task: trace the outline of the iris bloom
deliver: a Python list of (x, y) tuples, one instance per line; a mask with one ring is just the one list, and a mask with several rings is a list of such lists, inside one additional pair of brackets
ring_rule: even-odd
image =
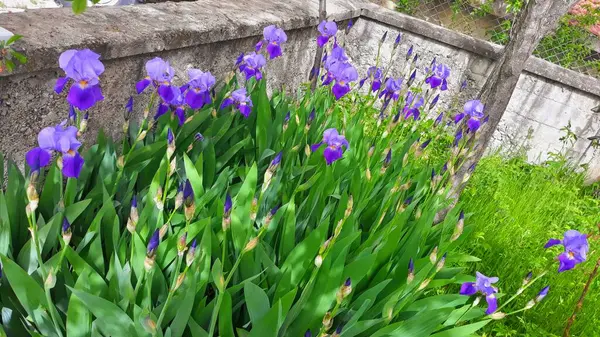
[(389, 101), (390, 99), (397, 100), (398, 100), (402, 84), (402, 78), (399, 78), (395, 80), (392, 78), (388, 78), (385, 83), (385, 87), (381, 93), (380, 96), (385, 96), (385, 100)]
[(499, 277), (488, 277), (476, 271), (476, 282), (467, 282), (463, 283), (460, 290), (460, 294), (470, 296), (475, 294), (479, 292), (483, 295), (485, 295), (488, 307), (485, 314), (489, 315), (496, 311), (497, 307), (497, 299), (495, 295), (499, 290), (495, 287), (491, 285), (499, 281)]
[(99, 77), (104, 71), (104, 66), (100, 60), (100, 56), (89, 49), (81, 50), (68, 50), (62, 53), (59, 58), (59, 67), (64, 70), (66, 76), (58, 78), (55, 87), (55, 93), (61, 93), (70, 78), (73, 82), (67, 96), (67, 101), (80, 110), (85, 110), (91, 108), (95, 103), (104, 99), (99, 83)]
[(418, 120), (420, 115), (420, 109), (424, 103), (424, 98), (420, 97), (416, 100), (416, 95), (409, 91), (406, 98), (406, 102), (405, 106), (403, 110), (404, 114), (404, 118), (407, 119), (412, 116), (414, 120)]
[(484, 116), (483, 112), (484, 106), (479, 100), (473, 100), (467, 102), (464, 107), (464, 111), (460, 113), (455, 116), (455, 123), (459, 123), (462, 119), (468, 116), (470, 117), (467, 123), (469, 130), (474, 132), (477, 131), (481, 124), (481, 121)]
[(317, 43), (319, 47), (323, 47), (329, 40), (331, 37), (336, 35), (338, 28), (337, 29), (337, 24), (333, 21), (327, 21), (323, 20), (318, 26), (318, 31), (320, 32), (320, 36), (317, 39)]
[(138, 94), (142, 93), (150, 84), (153, 84), (161, 98), (166, 102), (170, 102), (174, 99), (176, 95), (171, 82), (175, 73), (173, 69), (168, 62), (158, 57), (149, 60), (146, 64), (147, 76), (136, 84), (136, 89)]
[(244, 56), (242, 61), (239, 66), (240, 71), (244, 72), (247, 81), (248, 80), (253, 77), (254, 77), (258, 80), (262, 79), (262, 73), (260, 69), (266, 64), (266, 60), (262, 54), (256, 54), (254, 52)]
[(251, 99), (247, 94), (246, 88), (240, 88), (232, 92), (230, 96), (224, 99), (219, 109), (223, 109), (229, 106), (234, 105), (235, 109), (236, 109), (246, 118), (248, 118), (251, 112), (252, 103)]
[(343, 146), (347, 149), (349, 148), (349, 143), (342, 134), (341, 136), (335, 128), (331, 128), (324, 131), (323, 137), (322, 141), (311, 146), (312, 152), (316, 151), (325, 143), (327, 146), (324, 152), (324, 156), (326, 160), (327, 165), (331, 165), (335, 161), (341, 158), (343, 154)]
[(185, 103), (193, 109), (201, 109), (203, 106), (212, 102), (210, 91), (215, 84), (216, 81), (214, 76), (209, 72), (203, 72), (197, 69), (188, 69), (188, 75), (190, 80), (187, 85), (187, 92), (185, 96)]
[(64, 176), (77, 178), (85, 161), (77, 151), (81, 144), (77, 139), (77, 128), (73, 126), (65, 127), (66, 121), (54, 127), (48, 127), (41, 130), (38, 136), (38, 146), (26, 153), (26, 160), (32, 171), (37, 171), (42, 167), (46, 166), (50, 163), (52, 152), (59, 152), (62, 157), (62, 171)]
[(361, 88), (364, 84), (364, 83), (367, 79), (370, 80), (371, 84), (371, 90), (374, 92), (379, 90), (381, 86), (382, 71), (380, 67), (372, 66), (368, 69), (366, 77), (359, 82)]
[(425, 80), (425, 83), (429, 84), (432, 89), (440, 87), (440, 90), (444, 91), (448, 89), (447, 86), (447, 79), (450, 75), (450, 71), (449, 67), (443, 64), (434, 64), (432, 70), (433, 74)]
[(573, 269), (578, 264), (584, 262), (587, 258), (587, 254), (589, 250), (589, 246), (586, 235), (576, 230), (567, 230), (564, 235), (563, 240), (557, 239), (550, 239), (543, 248), (548, 248), (557, 245), (562, 245), (565, 251), (558, 256), (559, 264), (558, 272), (561, 272)]
[(339, 63), (330, 70), (335, 80), (335, 83), (332, 88), (332, 92), (337, 100), (338, 100), (345, 95), (351, 90), (349, 83), (358, 80), (358, 74), (356, 70), (353, 66), (348, 63)]
[(274, 25), (271, 25), (264, 28), (263, 33), (264, 40), (262, 40), (257, 44), (256, 49), (257, 52), (261, 50), (264, 43), (268, 43), (267, 44), (266, 50), (269, 55), (269, 59), (273, 59), (282, 55), (281, 44), (287, 42), (287, 36), (283, 29), (279, 28)]
[(323, 59), (324, 67), (328, 72), (322, 76), (323, 85), (328, 85), (335, 79), (335, 75), (339, 69), (345, 67), (348, 63), (348, 59), (343, 48), (336, 44), (333, 48), (330, 55), (325, 55)]
[(162, 101), (158, 106), (157, 111), (154, 117), (155, 121), (156, 120), (166, 113), (170, 109), (174, 115), (178, 118), (179, 126), (183, 125), (185, 121), (185, 102), (184, 95), (181, 89), (175, 86), (171, 86), (169, 89), (172, 93), (168, 95), (173, 98), (169, 101)]

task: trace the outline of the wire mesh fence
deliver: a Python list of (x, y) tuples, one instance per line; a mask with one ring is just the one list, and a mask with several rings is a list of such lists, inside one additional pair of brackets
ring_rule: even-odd
[[(478, 38), (504, 45), (508, 43), (513, 20), (523, 4), (524, 0), (396, 0), (396, 7), (399, 11), (441, 26)], [(556, 31), (542, 40), (533, 54), (550, 62), (600, 79), (600, 0), (580, 0), (571, 11), (562, 18)]]

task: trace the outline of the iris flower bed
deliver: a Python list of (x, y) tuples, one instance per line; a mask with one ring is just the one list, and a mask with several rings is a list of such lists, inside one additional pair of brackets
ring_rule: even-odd
[[(104, 99), (101, 87), (104, 68), (99, 55), (89, 50), (69, 50), (60, 55), (59, 64), (66, 74), (57, 81), (55, 92), (64, 94), (71, 107), (65, 122), (40, 130), (37, 146), (27, 153), (25, 173), (7, 161), (8, 179), (0, 200), (0, 234), (2, 330), (10, 336), (383, 336), (469, 336), (494, 320), (533, 307), (549, 293), (546, 286), (536, 295), (527, 289), (545, 274), (530, 275), (516, 294), (503, 302), (499, 278), (464, 274), (464, 264), (475, 259), (458, 251), (470, 230), (460, 206), (454, 207), (442, 222), (434, 226), (434, 216), (448, 206), (449, 180), (473, 149), (480, 126), (485, 123), (484, 106), (477, 100), (440, 107), (437, 100), (448, 92), (450, 68), (434, 60), (423, 68), (413, 47), (400, 56), (401, 35), (393, 41), (392, 60), (405, 63), (403, 74), (390, 74), (390, 65), (376, 64), (361, 78), (344, 52), (344, 34), (333, 21), (320, 23), (316, 43), (327, 50), (319, 68), (311, 70), (320, 83), (314, 92), (304, 85), (293, 98), (284, 92), (266, 93), (268, 63), (284, 53), (287, 34), (275, 26), (266, 27), (256, 49), (235, 59), (235, 71), (219, 82), (208, 72), (189, 68), (187, 83), (173, 83), (175, 72), (168, 62), (157, 57), (146, 63), (147, 77), (134, 82), (138, 95), (125, 103), (122, 141), (116, 142), (100, 133), (95, 144), (83, 144), (80, 139), (96, 105)], [(561, 272), (585, 261), (588, 248), (586, 235), (569, 231), (563, 240), (551, 240), (548, 246), (563, 244), (565, 252), (559, 256)], [(502, 308), (521, 294), (533, 298), (524, 309), (506, 313)], [(140, 119), (133, 110), (133, 100), (146, 102)], [(452, 289), (452, 284), (460, 284), (460, 293), (442, 294), (441, 288)], [(366, 119), (374, 128), (364, 128)]]

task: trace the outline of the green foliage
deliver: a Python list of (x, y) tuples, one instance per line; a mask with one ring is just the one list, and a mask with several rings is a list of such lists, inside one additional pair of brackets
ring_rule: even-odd
[[(455, 254), (465, 235), (452, 238), (459, 215), (459, 206), (452, 210), (443, 222), (433, 227), (434, 214), (447, 206), (448, 171), (432, 176), (450, 156), (444, 123), (435, 126), (431, 118), (388, 123), (370, 132), (361, 119), (374, 113), (373, 97), (352, 93), (337, 104), (328, 87), (319, 87), (315, 93), (301, 90), (296, 100), (279, 91), (268, 97), (264, 80), (245, 83), (255, 104), (248, 120), (232, 109), (216, 110), (224, 96), (238, 85), (234, 77), (217, 92), (214, 104), (192, 113), (181, 128), (167, 113), (156, 121), (129, 122), (121, 146), (99, 133), (97, 143), (84, 150), (85, 165), (78, 179), (64, 179), (55, 163), (39, 174), (21, 173), (9, 162), (7, 189), (0, 194), (0, 223), (3, 227), (2, 263), (4, 270), (0, 295), (0, 306), (12, 315), (3, 315), (3, 327), (9, 335), (29, 334), (48, 336), (254, 336), (302, 336), (308, 328), (314, 333), (330, 333), (343, 325), (342, 336), (467, 336), (489, 323), (466, 296), (438, 296), (441, 288), (471, 279), (462, 273), (465, 263), (476, 258), (461, 259)], [(311, 154), (310, 145), (319, 142), (328, 127), (342, 131), (350, 145), (341, 159), (327, 166), (322, 148)], [(188, 179), (194, 195), (183, 201), (177, 187)], [(155, 231), (162, 237), (156, 249), (146, 250)], [(223, 211), (226, 193), (234, 198), (231, 212)], [(454, 153), (450, 165), (459, 165), (463, 154)], [(167, 129), (173, 130), (175, 142), (166, 144)], [(308, 116), (314, 108), (317, 117), (308, 124)], [(411, 258), (415, 263), (414, 273), (407, 270)], [(270, 162), (281, 151), (281, 163)], [(68, 220), (72, 227), (65, 231), (62, 220)], [(137, 196), (137, 208), (132, 208), (132, 196)], [(197, 132), (204, 134), (204, 140), (194, 139)], [(421, 146), (431, 136), (432, 146)], [(157, 104), (153, 94), (148, 107)], [(459, 319), (468, 310), (475, 314)], [(289, 110), (291, 119), (283, 121)]]
[[(577, 173), (563, 160), (550, 161), (540, 165), (529, 164), (521, 157), (506, 159), (500, 156), (493, 155), (482, 159), (461, 199), (465, 206), (465, 212), (472, 214), (467, 221), (474, 229), (472, 239), (464, 252), (478, 256), (482, 261), (473, 265), (474, 269), (488, 275), (499, 276), (505, 285), (513, 285), (511, 289), (501, 289), (502, 292), (515, 292), (527, 272), (547, 269), (548, 263), (554, 256), (555, 252), (544, 250), (543, 246), (549, 237), (560, 237), (566, 229), (577, 229), (583, 232), (593, 233), (597, 231), (596, 225), (600, 220), (598, 209), (600, 202), (594, 195), (596, 187), (582, 187), (584, 175)], [(550, 294), (539, 307), (528, 311), (520, 318), (510, 317), (496, 324), (489, 326), (488, 330), (499, 336), (561, 336), (567, 319), (573, 310), (595, 261), (600, 257), (598, 251), (592, 250), (587, 262), (575, 270), (560, 274), (550, 273), (547, 281), (551, 286)], [(595, 336), (599, 322), (596, 309), (600, 304), (600, 298), (597, 291), (600, 281), (596, 279), (585, 301), (583, 309), (578, 315), (571, 336)], [(513, 305), (513, 309), (519, 309), (529, 299), (524, 299)]]
[(22, 35), (15, 34), (5, 41), (0, 41), (0, 74), (5, 71), (12, 72), (16, 66), (16, 62), (24, 65), (27, 61), (27, 57), (23, 54), (19, 52), (14, 49), (13, 44), (22, 38)]

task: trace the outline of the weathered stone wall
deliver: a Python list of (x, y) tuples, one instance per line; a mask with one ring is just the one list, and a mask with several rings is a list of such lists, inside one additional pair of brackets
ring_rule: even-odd
[[(290, 0), (285, 2), (257, 0), (243, 1), (198, 0), (194, 2), (170, 3), (113, 8), (94, 8), (79, 16), (72, 15), (69, 9), (42, 10), (0, 16), (1, 26), (25, 36), (21, 45), (31, 61), (11, 75), (0, 78), (0, 151), (20, 160), (25, 151), (35, 144), (35, 136), (42, 127), (56, 123), (65, 118), (68, 107), (63, 97), (52, 93), (53, 83), (60, 73), (57, 64), (58, 55), (66, 49), (88, 47), (100, 53), (107, 69), (102, 78), (102, 86), (106, 99), (91, 111), (90, 131), (104, 129), (116, 137), (121, 129), (123, 107), (128, 97), (134, 93), (134, 83), (144, 75), (144, 62), (156, 55), (168, 59), (176, 69), (181, 83), (186, 79), (185, 70), (192, 67), (208, 70), (220, 79), (230, 70), (234, 60), (240, 52), (251, 51), (266, 25), (276, 24), (287, 30), (289, 39), (283, 57), (269, 63), (267, 70), (271, 87), (293, 88), (305, 80), (310, 69), (314, 50), (315, 27), (318, 22), (318, 1)], [(599, 103), (600, 81), (532, 57), (528, 62), (492, 144), (509, 150), (526, 146), (530, 160), (545, 159), (549, 152), (568, 151), (575, 161), (590, 162), (592, 178), (600, 175), (600, 156), (596, 156), (587, 139), (599, 132), (600, 122), (591, 109)], [(441, 98), (440, 106), (449, 107), (449, 97), (456, 93), (462, 80), (468, 80), (468, 89), (460, 94), (463, 101), (475, 97), (503, 48), (360, 0), (328, 0), (328, 13), (331, 19), (341, 21), (354, 18), (355, 25), (345, 40), (348, 54), (362, 77), (375, 59), (379, 40), (385, 31), (390, 31), (381, 52), (382, 61), (387, 64), (396, 33), (403, 32), (397, 65), (391, 69), (391, 75), (404, 72), (404, 55), (411, 44), (419, 55), (419, 67), (427, 67), (433, 57), (451, 67), (450, 90)], [(569, 123), (579, 140), (572, 146), (563, 147), (560, 130)], [(141, 115), (141, 103), (136, 110)], [(88, 139), (96, 136), (92, 131)]]
[[(519, 81), (489, 149), (510, 152), (525, 150), (529, 160), (535, 162), (545, 160), (553, 153), (564, 153), (578, 164), (589, 164), (588, 176), (592, 180), (600, 178), (600, 157), (587, 138), (600, 134), (600, 114), (590, 111), (600, 104), (600, 81), (533, 57), (528, 62), (526, 68)], [(369, 6), (363, 12), (363, 20), (359, 21), (350, 35), (349, 57), (364, 71), (374, 63), (379, 37), (388, 30), (388, 41), (383, 45), (381, 55), (385, 65), (388, 61), (396, 34), (402, 31), (403, 35), (397, 62), (391, 71), (393, 75), (403, 71), (405, 54), (410, 45), (414, 45), (415, 51), (419, 53), (418, 67), (427, 67), (434, 57), (440, 62), (447, 64), (452, 70), (449, 90), (440, 99), (441, 106), (449, 108), (450, 98), (456, 94), (463, 80), (468, 81), (468, 87), (460, 96), (462, 102), (475, 97), (484, 83), (503, 47), (466, 36), (404, 15)], [(560, 141), (566, 134), (564, 129), (570, 122), (570, 129), (578, 138), (574, 143)]]

